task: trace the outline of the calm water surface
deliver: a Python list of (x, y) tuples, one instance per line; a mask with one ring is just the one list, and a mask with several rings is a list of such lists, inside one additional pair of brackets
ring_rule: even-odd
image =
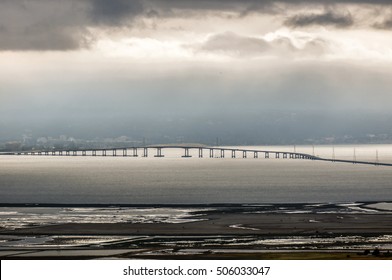
[[(0, 203), (116, 203), (137, 204), (150, 203), (165, 204), (242, 203), (343, 202), (356, 201), (392, 201), (392, 167), (325, 162), (291, 159), (275, 159), (273, 154), (271, 159), (265, 159), (261, 154), (257, 160), (250, 153), (245, 160), (239, 152), (236, 158), (197, 158), (197, 150), (192, 151), (194, 158), (181, 158), (182, 150), (164, 150), (165, 158), (154, 158), (152, 149), (148, 158), (115, 157), (17, 156), (0, 156)], [(354, 159), (354, 152), (357, 160), (375, 161), (377, 152), (379, 161), (392, 163), (392, 145), (365, 145), (361, 146), (314, 146), (314, 155), (331, 158), (334, 152), (336, 159)], [(250, 147), (254, 149), (267, 149), (283, 151), (294, 151), (294, 147)], [(295, 151), (312, 154), (313, 146), (297, 146)]]

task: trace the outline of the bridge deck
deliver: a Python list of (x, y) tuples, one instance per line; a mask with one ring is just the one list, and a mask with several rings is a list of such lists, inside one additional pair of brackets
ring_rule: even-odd
[[(285, 158), (290, 158), (323, 161), (370, 165), (385, 166), (392, 166), (392, 163), (378, 162), (347, 160), (339, 159), (323, 158), (304, 153), (291, 152), (287, 151), (266, 150), (248, 149), (222, 147), (195, 145), (190, 146), (178, 145), (151, 145), (149, 146), (142, 146), (103, 148), (77, 149), (61, 149), (25, 151), (1, 152), (0, 155), (57, 155), (61, 156), (65, 154), (67, 156), (74, 156), (82, 154), (82, 156), (97, 156), (96, 152), (101, 152), (101, 155), (106, 156), (107, 151), (113, 151), (113, 156), (135, 156), (135, 154), (129, 155), (126, 152), (130, 150), (136, 151), (136, 157), (139, 149), (144, 151), (142, 156), (147, 157), (148, 155), (148, 149), (156, 149), (158, 154), (154, 157), (163, 157), (161, 149), (185, 149), (185, 157), (190, 157), (189, 152), (190, 149), (194, 149), (199, 150), (199, 157), (203, 157), (200, 151), (209, 149), (211, 157), (211, 151), (217, 150), (221, 152), (221, 157), (224, 157), (224, 151), (228, 151), (232, 152), (232, 157), (235, 157), (235, 152), (242, 152), (245, 158), (247, 153), (254, 153), (254, 157), (258, 157), (258, 153), (265, 154), (265, 158), (269, 158), (269, 154), (274, 154), (277, 159), (281, 154)], [(123, 151), (122, 155), (117, 155), (117, 151)], [(91, 152), (91, 154), (87, 154), (87, 152)]]

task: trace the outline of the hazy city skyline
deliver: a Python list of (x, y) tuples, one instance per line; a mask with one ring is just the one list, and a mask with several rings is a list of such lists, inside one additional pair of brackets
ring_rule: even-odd
[(369, 135), (392, 135), (391, 91), (392, 49), (392, 1), (375, 0), (311, 1), (290, 0), (278, 1), (233, 1), (121, 0), (51, 1), (47, 0), (17, 1), (2, 0), (0, 6), (0, 141), (19, 139), (26, 133), (32, 133), (35, 138), (64, 135), (86, 139), (126, 136), (136, 139), (176, 139), (181, 136), (187, 141), (215, 142), (216, 136), (232, 144), (240, 144), (303, 143), (310, 139), (316, 139), (352, 137), (354, 142)]

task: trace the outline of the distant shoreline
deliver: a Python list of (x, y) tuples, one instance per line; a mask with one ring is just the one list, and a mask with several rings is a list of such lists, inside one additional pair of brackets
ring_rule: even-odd
[(104, 207), (102, 208), (111, 207), (151, 207), (164, 208), (168, 207), (173, 208), (187, 208), (210, 207), (264, 207), (262, 206), (268, 207), (272, 206), (279, 207), (291, 206), (300, 208), (301, 206), (314, 205), (323, 205), (336, 206), (348, 204), (360, 204), (365, 205), (379, 203), (392, 203), (392, 201), (378, 200), (371, 201), (351, 201), (329, 202), (307, 202), (279, 203), (281, 202), (273, 203), (269, 202), (251, 203), (188, 203), (190, 204), (182, 203), (114, 203), (0, 203), (0, 207)]

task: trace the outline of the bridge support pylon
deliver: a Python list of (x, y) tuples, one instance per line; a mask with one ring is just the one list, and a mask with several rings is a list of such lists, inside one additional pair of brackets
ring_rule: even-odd
[(143, 157), (148, 157), (148, 148), (143, 148)]
[(164, 157), (164, 155), (162, 155), (162, 153), (161, 148), (157, 148), (157, 154), (153, 156), (156, 157)]
[(189, 153), (189, 148), (184, 148), (184, 150), (185, 154), (181, 157), (186, 158), (192, 157)]
[(138, 157), (138, 149), (137, 148), (133, 148), (133, 152), (132, 156), (134, 157)]

